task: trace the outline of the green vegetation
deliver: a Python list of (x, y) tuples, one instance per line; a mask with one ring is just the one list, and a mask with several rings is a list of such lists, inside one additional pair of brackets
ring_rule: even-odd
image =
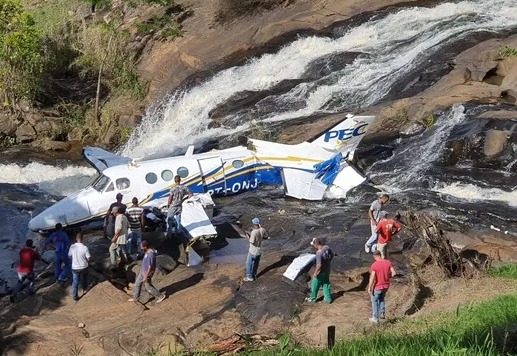
[(517, 57), (517, 48), (513, 48), (506, 45), (503, 45), (499, 50), (499, 56), (505, 58), (513, 57)]
[(182, 32), (177, 23), (168, 15), (159, 16), (155, 15), (146, 21), (138, 24), (136, 26), (138, 30), (141, 35), (155, 34), (158, 39), (167, 40), (173, 39), (182, 35)]
[(435, 122), (435, 118), (432, 112), (426, 112), (423, 117), (422, 119), (422, 123), (428, 128), (434, 126)]
[(496, 277), (502, 278), (517, 279), (517, 264), (504, 264), (499, 266), (490, 268), (488, 272), (491, 276)]
[(405, 124), (409, 121), (409, 117), (407, 112), (407, 108), (405, 106), (398, 108), (398, 109), (395, 114), (391, 117), (391, 120), (400, 125), (404, 125)]
[(20, 100), (24, 99), (31, 101), (39, 88), (41, 82), (44, 66), (43, 49), (39, 34), (32, 17), (29, 13), (25, 11), (19, 2), (14, 0), (0, 0), (0, 92), (2, 96), (3, 107), (9, 107), (11, 110)]
[[(428, 318), (405, 319), (392, 326), (385, 326), (357, 339), (340, 341), (336, 345), (332, 351), (322, 350), (299, 350), (292, 347), (290, 355), (346, 355), (350, 356), (371, 355), (423, 356), (432, 355), (462, 355), (469, 356), (508, 355), (513, 354), (513, 349), (516, 345), (512, 345), (507, 337), (507, 328), (513, 327), (517, 322), (517, 296), (511, 295), (497, 297), (493, 300), (457, 309), (455, 313), (439, 313)], [(253, 355), (278, 355), (283, 351), (279, 348), (255, 353)]]

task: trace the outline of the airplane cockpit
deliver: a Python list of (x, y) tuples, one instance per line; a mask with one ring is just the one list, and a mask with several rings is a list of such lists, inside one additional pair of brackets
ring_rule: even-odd
[(107, 175), (100, 174), (91, 185), (93, 189), (94, 189), (100, 193), (109, 192), (115, 191), (115, 187), (117, 191), (126, 191), (130, 188), (131, 184), (130, 180), (125, 177), (117, 178), (114, 183)]

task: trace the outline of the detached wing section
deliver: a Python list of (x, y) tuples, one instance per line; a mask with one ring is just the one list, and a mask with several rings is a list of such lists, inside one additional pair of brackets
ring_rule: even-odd
[(86, 160), (100, 173), (107, 168), (119, 165), (124, 165), (129, 163), (133, 160), (131, 158), (120, 156), (109, 152), (103, 149), (96, 147), (85, 147), (83, 150), (83, 155)]
[(317, 178), (317, 171), (315, 171), (314, 166), (328, 159), (332, 154), (320, 147), (307, 142), (305, 142), (295, 145), (288, 145), (252, 139), (250, 141), (254, 147), (256, 159), (275, 167), (282, 168), (284, 188), (286, 195), (301, 199), (312, 200), (321, 200), (325, 192), (327, 185)]

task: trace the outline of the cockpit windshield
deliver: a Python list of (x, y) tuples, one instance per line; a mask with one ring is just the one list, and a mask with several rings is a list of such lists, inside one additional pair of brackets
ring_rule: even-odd
[(92, 186), (96, 191), (101, 192), (105, 189), (105, 188), (110, 182), (110, 178), (102, 174), (92, 183)]

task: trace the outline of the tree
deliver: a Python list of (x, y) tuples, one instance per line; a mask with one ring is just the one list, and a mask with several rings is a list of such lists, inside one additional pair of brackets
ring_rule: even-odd
[(31, 101), (38, 89), (43, 74), (44, 64), (43, 48), (40, 36), (33, 19), (31, 15), (25, 11), (19, 1), (15, 0), (0, 0), (0, 93), (3, 97), (3, 106), (12, 109), (23, 99)]

